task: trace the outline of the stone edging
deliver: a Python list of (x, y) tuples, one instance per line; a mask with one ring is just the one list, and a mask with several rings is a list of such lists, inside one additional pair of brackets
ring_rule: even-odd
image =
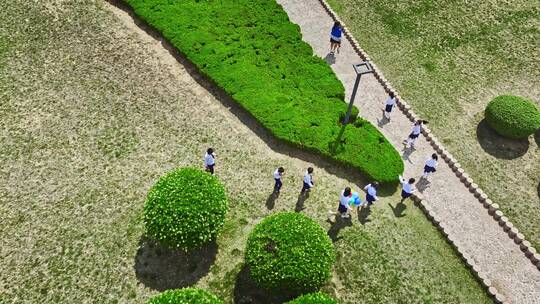
[[(514, 242), (519, 245), (526, 256), (540, 271), (540, 255), (536, 250), (524, 237), (519, 231), (499, 209), (499, 205), (492, 202), (484, 192), (472, 179), (464, 170), (459, 163), (443, 146), (435, 137), (428, 128), (423, 128), (422, 133), (430, 144), (445, 161), (460, 180), (487, 210), (490, 215), (494, 218)], [(498, 303), (504, 303), (504, 297), (500, 295), (483, 273), (479, 271), (478, 267), (472, 262), (471, 258), (462, 254), (454, 239), (445, 231), (446, 227), (440, 220), (426, 204), (424, 200), (417, 196), (414, 196), (414, 200), (422, 207), (426, 214), (447, 238), (449, 242), (453, 245), (464, 259), (467, 264), (478, 277)], [(397, 99), (397, 104), (400, 110), (406, 115), (409, 120), (414, 121), (418, 119), (417, 115), (412, 111), (411, 106), (406, 103), (383, 75), (381, 70), (372, 62), (373, 72), (375, 77), (388, 93), (393, 92)], [(333, 10), (325, 0), (318, 0), (325, 10), (333, 20), (340, 22), (342, 24), (344, 34), (351, 44), (353, 48), (362, 60), (371, 61), (370, 56), (361, 47), (345, 24)]]

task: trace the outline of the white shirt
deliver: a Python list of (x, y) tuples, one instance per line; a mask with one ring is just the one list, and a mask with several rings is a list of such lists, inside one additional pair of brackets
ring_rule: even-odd
[(396, 100), (395, 96), (394, 98), (388, 97), (385, 103), (387, 105), (391, 105), (393, 106), (395, 104)]
[(425, 165), (429, 167), (436, 168), (437, 164), (438, 164), (436, 160), (432, 158), (431, 158), (426, 161)]
[(344, 190), (343, 190), (340, 195), (340, 204), (348, 208), (350, 207), (349, 202), (352, 197), (352, 193), (351, 191), (351, 196), (344, 196)]
[(281, 179), (281, 174), (278, 170), (280, 169), (276, 169), (273, 174), (275, 180), (276, 179)]
[(204, 159), (205, 166), (210, 166), (215, 164), (215, 161), (214, 156), (215, 155), (211, 154), (206, 153)]
[(305, 175), (304, 176), (304, 183), (308, 184), (311, 187), (313, 187), (312, 175), (310, 174), (306, 171)]
[(421, 133), (421, 124), (416, 124), (414, 125), (413, 126), (411, 133), (412, 131), (412, 135), (413, 134), (417, 135)]
[(376, 199), (374, 200), (378, 200), (378, 199), (376, 195), (376, 188), (374, 187), (370, 184), (368, 184), (364, 189), (366, 190), (368, 194), (374, 198)]
[(408, 183), (402, 176), (399, 176), (400, 183), (402, 184), (402, 188), (405, 192), (410, 194), (411, 193), (415, 192), (417, 190), (415, 190), (413, 185)]

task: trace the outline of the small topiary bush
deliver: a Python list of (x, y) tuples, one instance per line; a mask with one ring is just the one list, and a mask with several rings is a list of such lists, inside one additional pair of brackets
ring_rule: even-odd
[(168, 290), (152, 298), (148, 302), (148, 304), (223, 304), (223, 301), (213, 294), (203, 290), (195, 288), (182, 288), (184, 289)]
[[(359, 170), (369, 179), (385, 183), (397, 182), (397, 176), (403, 173), (404, 165), (399, 153), (372, 124), (366, 121), (362, 124), (349, 124), (342, 129), (340, 123), (348, 107), (344, 101), (345, 91), (343, 86), (326, 62), (313, 54), (313, 50), (302, 38), (299, 26), (290, 22), (287, 14), (275, 0), (232, 0), (210, 1), (188, 0), (177, 1), (165, 0), (125, 0), (139, 17), (161, 32), (163, 36), (240, 105), (277, 138), (292, 145), (315, 152)], [(353, 122), (359, 112), (355, 107), (350, 121)]]
[(318, 292), (316, 293), (306, 294), (286, 303), (287, 304), (337, 304), (337, 301), (322, 293)]
[(254, 228), (248, 239), (246, 253), (246, 260), (253, 280), (261, 287), (274, 292), (285, 292), (289, 294), (294, 294), (314, 291), (326, 283), (329, 278), (332, 265), (335, 261), (335, 255), (332, 243), (323, 228), (313, 220), (300, 213), (277, 213), (266, 218)]
[(503, 95), (495, 98), (487, 105), (485, 112), (485, 117), (488, 125), (501, 135), (510, 138), (518, 139), (527, 137), (540, 128), (540, 111), (534, 103), (522, 97), (507, 95)]
[(168, 173), (160, 178), (149, 192), (144, 210), (144, 221), (147, 234), (167, 246), (182, 249), (187, 251), (201, 246), (215, 239), (223, 226), (226, 213), (228, 209), (228, 203), (224, 188), (217, 178), (201, 170), (190, 168), (183, 168)]

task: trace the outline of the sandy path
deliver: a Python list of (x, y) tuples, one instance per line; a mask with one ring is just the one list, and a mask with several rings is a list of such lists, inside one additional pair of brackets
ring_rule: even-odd
[[(445, 163), (441, 161), (438, 170), (429, 187), (423, 191), (424, 197), (449, 228), (452, 236), (463, 250), (472, 257), (489, 278), (500, 293), (504, 295), (509, 303), (540, 303), (540, 273), (537, 269), (493, 219), (478, 201), (459, 180)], [(375, 124), (396, 147), (402, 149), (402, 142), (410, 130), (410, 122), (402, 112), (394, 111), (391, 122), (383, 125), (380, 121), (382, 117), (381, 109), (386, 96), (384, 89), (372, 75), (363, 76), (355, 104), (359, 107), (361, 115)], [(328, 32), (333, 22), (317, 0), (277, 0), (283, 6), (292, 21), (300, 25), (304, 40), (314, 48), (315, 53), (323, 58), (327, 58), (329, 50)], [(351, 65), (361, 60), (352, 48), (348, 40), (343, 40), (341, 52), (331, 65), (338, 77), (345, 85), (347, 99), (350, 96), (354, 82), (355, 76)], [(424, 138), (417, 140), (416, 151), (409, 155), (403, 154), (406, 177), (420, 177), (425, 161), (434, 151)]]

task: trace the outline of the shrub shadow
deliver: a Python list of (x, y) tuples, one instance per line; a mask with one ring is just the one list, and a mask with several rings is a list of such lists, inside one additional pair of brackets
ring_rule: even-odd
[(407, 207), (403, 202), (399, 202), (395, 207), (390, 204), (390, 203), (388, 204), (392, 210), (392, 213), (393, 211), (395, 217), (398, 218), (405, 216), (404, 210), (405, 211)]
[(527, 151), (529, 147), (529, 143), (528, 138), (522, 139), (511, 139), (503, 137), (490, 128), (485, 119), (483, 119), (478, 125), (476, 130), (477, 140), (484, 151), (493, 156), (500, 159), (514, 159), (523, 156)]
[(534, 139), (538, 148), (540, 148), (540, 128), (534, 135)]
[(283, 303), (292, 299), (294, 297), (290, 295), (277, 295), (258, 287), (251, 277), (250, 275), (248, 266), (244, 265), (239, 273), (238, 273), (235, 286), (233, 293), (234, 299), (234, 304), (274, 304)]
[[(361, 184), (365, 182), (365, 177), (360, 174), (358, 170), (319, 154), (309, 151), (304, 148), (276, 139), (269, 130), (265, 128), (248, 112), (208, 77), (199, 71), (199, 69), (157, 31), (134, 13), (132, 8), (121, 0), (106, 0), (107, 2), (129, 14), (137, 26), (158, 42), (182, 65), (191, 77), (234, 115), (238, 119), (268, 145), (275, 152), (312, 163), (324, 169), (331, 174), (338, 176), (352, 183), (357, 183)], [(344, 127), (340, 132), (335, 143), (330, 144), (332, 150), (331, 154), (339, 153)], [(391, 185), (396, 189), (398, 185), (397, 181)]]
[(156, 241), (143, 235), (139, 242), (139, 248), (136, 253), (134, 266), (137, 279), (147, 287), (160, 291), (191, 286), (198, 282), (198, 280), (207, 275), (211, 266), (215, 260), (217, 252), (217, 245), (215, 241), (208, 244), (199, 249), (186, 253), (179, 250), (174, 250), (160, 244)]

